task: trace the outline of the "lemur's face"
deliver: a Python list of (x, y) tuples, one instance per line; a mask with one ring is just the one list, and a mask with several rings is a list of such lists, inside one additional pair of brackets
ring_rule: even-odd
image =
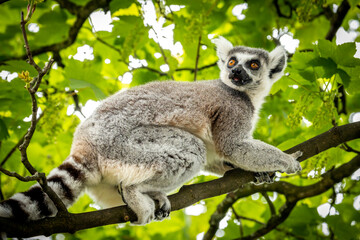
[(269, 59), (268, 53), (264, 51), (258, 49), (254, 49), (242, 47), (237, 47), (230, 50), (227, 57), (223, 63), (225, 65), (222, 69), (222, 79), (230, 82), (236, 86), (243, 86), (250, 85), (259, 84), (264, 77), (263, 75), (267, 73), (267, 66)]
[(249, 89), (255, 90), (263, 86), (271, 87), (271, 85), (283, 75), (283, 71), (286, 65), (286, 57), (285, 52), (280, 46), (270, 53), (262, 49), (243, 47), (244, 46), (233, 47), (232, 44), (225, 39), (221, 37), (220, 38), (213, 40), (217, 47), (217, 52), (219, 59), (218, 64), (221, 72), (220, 75), (221, 80), (227, 85), (235, 89), (242, 91)]

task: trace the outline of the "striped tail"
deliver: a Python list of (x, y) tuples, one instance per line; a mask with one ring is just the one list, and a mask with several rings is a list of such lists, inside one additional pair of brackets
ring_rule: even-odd
[[(82, 163), (74, 156), (69, 156), (59, 167), (52, 170), (48, 176), (47, 180), (48, 184), (68, 208), (73, 203), (85, 188), (86, 183), (93, 174), (94, 168), (88, 167)], [(56, 216), (57, 210), (54, 204), (50, 199), (42, 190), (39, 184), (34, 184), (28, 191), (16, 194), (10, 198), (0, 203), (0, 216), (3, 217), (13, 218), (26, 221), (29, 220), (35, 220), (51, 216)]]

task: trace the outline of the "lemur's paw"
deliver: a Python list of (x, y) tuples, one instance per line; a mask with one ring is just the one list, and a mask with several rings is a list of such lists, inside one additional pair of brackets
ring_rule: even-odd
[(154, 211), (147, 211), (140, 215), (139, 213), (137, 221), (133, 222), (130, 222), (134, 225), (144, 225), (149, 223), (155, 219)]
[(300, 151), (298, 151), (289, 155), (291, 157), (289, 163), (287, 170), (285, 172), (289, 174), (298, 172), (302, 170), (302, 168), (299, 161), (297, 161), (298, 158), (302, 156), (303, 153)]
[(297, 151), (297, 152), (290, 154), (294, 159), (295, 157), (295, 160), (299, 158), (303, 155), (303, 152), (301, 151)]
[(254, 182), (256, 185), (264, 183), (273, 183), (274, 181), (275, 176), (275, 172), (256, 172), (255, 175), (255, 180)]
[(170, 215), (171, 207), (170, 201), (169, 201), (167, 197), (166, 197), (161, 200), (163, 201), (159, 201), (159, 208), (155, 210), (155, 219), (160, 221), (166, 218)]
[(161, 208), (156, 210), (155, 211), (155, 220), (161, 221), (162, 220), (166, 218), (170, 215), (170, 209)]
[(155, 219), (154, 215), (150, 216), (142, 217), (141, 218), (134, 222), (130, 222), (134, 225), (145, 225), (151, 222)]

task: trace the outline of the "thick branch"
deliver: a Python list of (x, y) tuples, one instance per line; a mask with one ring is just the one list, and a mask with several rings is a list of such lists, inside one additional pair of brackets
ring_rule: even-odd
[[(136, 220), (135, 214), (126, 206), (117, 207), (93, 212), (75, 214), (70, 214), (66, 216), (61, 216), (53, 218), (49, 218), (24, 224), (4, 218), (0, 218), (0, 232), (6, 231), (9, 236), (28, 237), (38, 235), (50, 235), (54, 233), (67, 232), (75, 232), (79, 230), (106, 225)], [(224, 177), (211, 181), (182, 187), (179, 192), (170, 196), (169, 197), (173, 211), (184, 208), (204, 199), (224, 194), (235, 190), (254, 179), (253, 173), (244, 171), (239, 169), (235, 169), (226, 173)], [(319, 194), (325, 191), (344, 178), (349, 176), (360, 167), (360, 161), (358, 156), (356, 159), (332, 171), (324, 176), (323, 180), (316, 184), (304, 187), (298, 187), (286, 182), (277, 182), (273, 184), (266, 184), (258, 186), (250, 185), (240, 189), (236, 193), (242, 196), (247, 196), (256, 192), (275, 191), (287, 195), (289, 200), (293, 201), (292, 197), (301, 199)], [(360, 137), (360, 122), (357, 122), (334, 128), (289, 150), (291, 152), (298, 150), (302, 150), (307, 158), (315, 155), (320, 152), (343, 143)], [(314, 143), (314, 138), (321, 143), (318, 147)]]
[[(220, 208), (218, 207), (217, 211), (212, 215), (210, 222), (210, 227), (205, 235), (204, 240), (212, 239), (218, 227), (219, 223), (223, 218), (228, 210), (238, 199), (246, 197), (259, 192), (277, 192), (286, 196), (289, 203), (293, 204), (302, 199), (312, 197), (323, 193), (327, 191), (343, 179), (352, 175), (360, 166), (360, 155), (358, 155), (349, 162), (323, 175), (323, 179), (317, 183), (307, 186), (298, 186), (285, 182), (276, 182), (272, 184), (268, 184), (258, 185), (248, 184), (242, 188), (240, 188), (233, 193), (230, 193), (223, 202), (219, 204)], [(273, 215), (265, 226), (248, 237), (250, 238), (245, 237), (244, 239), (256, 239), (266, 234), (276, 227), (286, 219), (281, 218), (279, 217), (285, 213), (281, 212), (279, 215)], [(287, 214), (286, 218), (290, 214), (291, 208)]]
[(338, 8), (337, 11), (330, 20), (331, 25), (329, 30), (325, 38), (327, 40), (332, 41), (337, 31), (340, 27), (341, 26), (344, 19), (350, 8), (350, 4), (349, 4), (348, 0), (344, 0)]
[(322, 152), (330, 148), (335, 147), (342, 143), (356, 139), (360, 137), (360, 122), (357, 122), (335, 127), (330, 129), (330, 130), (310, 139), (292, 148), (285, 151), (287, 153), (293, 153), (300, 150), (303, 151), (303, 155), (298, 159), (300, 162), (305, 160)]

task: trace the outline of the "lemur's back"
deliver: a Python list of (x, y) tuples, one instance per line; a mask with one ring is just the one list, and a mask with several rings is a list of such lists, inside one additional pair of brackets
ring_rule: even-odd
[(237, 124), (247, 125), (250, 131), (252, 114), (252, 105), (246, 95), (238, 95), (225, 85), (219, 80), (211, 80), (194, 83), (186, 82), (175, 82), (171, 81), (163, 82), (156, 82), (148, 84), (122, 92), (117, 93), (103, 101), (93, 114), (84, 123), (79, 126), (74, 138), (75, 144), (79, 136), (84, 137), (96, 147), (101, 155), (111, 158), (120, 158), (117, 156), (121, 155), (122, 146), (130, 135), (132, 130), (140, 126), (152, 125), (167, 126), (171, 126), (183, 129), (199, 137), (205, 141), (212, 141), (212, 129), (214, 126), (214, 115), (219, 111), (228, 112), (228, 118), (233, 117)]

